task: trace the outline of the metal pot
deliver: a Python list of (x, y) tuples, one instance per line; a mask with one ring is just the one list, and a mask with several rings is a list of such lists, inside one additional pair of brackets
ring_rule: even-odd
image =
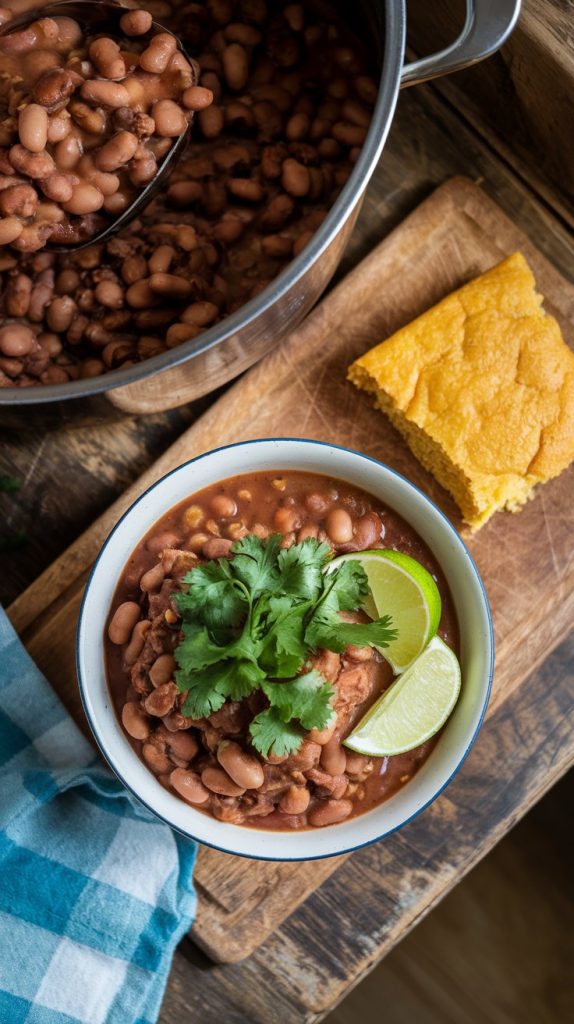
[(379, 159), (388, 134), (400, 87), (416, 84), (471, 65), (494, 53), (505, 41), (516, 24), (522, 0), (466, 0), (466, 23), (458, 39), (443, 51), (409, 64), (404, 63), (406, 28), (406, 0), (363, 0), (360, 6), (361, 36), (380, 41), (375, 57), (381, 68), (379, 94), (367, 138), (353, 172), (330, 212), (302, 253), (260, 294), (227, 318), (188, 342), (137, 365), (96, 378), (34, 388), (0, 388), (0, 425), (19, 428), (40, 424), (162, 411), (186, 403), (223, 385), (260, 359), (303, 319), (325, 289), (338, 264), (357, 217), (362, 197)]

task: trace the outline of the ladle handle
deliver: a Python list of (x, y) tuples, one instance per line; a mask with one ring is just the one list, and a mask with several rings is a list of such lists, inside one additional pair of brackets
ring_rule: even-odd
[(417, 84), (466, 68), (493, 54), (503, 45), (515, 27), (521, 9), (521, 0), (466, 0), (466, 21), (461, 33), (455, 41), (443, 50), (405, 65), (401, 75), (401, 87)]

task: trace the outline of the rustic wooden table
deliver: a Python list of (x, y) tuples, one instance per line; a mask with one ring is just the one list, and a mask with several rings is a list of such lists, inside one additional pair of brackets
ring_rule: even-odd
[[(387, 841), (357, 852), (251, 956), (240, 964), (214, 965), (187, 939), (177, 952), (161, 1018), (162, 1024), (199, 1018), (206, 1024), (223, 1020), (228, 1024), (266, 1024), (273, 1020), (286, 1024), (318, 1020), (446, 893), (504, 834), (571, 764), (574, 732), (567, 716), (574, 673), (574, 641), (571, 637), (530, 677), (529, 700), (512, 695), (495, 714), (473, 750), (463, 775), (449, 789), (442, 821), (424, 816)], [(213, 401), (213, 396), (179, 411), (113, 425), (37, 434), (0, 434), (0, 474), (19, 483), (18, 489), (0, 492), (0, 599), (7, 605)], [(339, 276), (360, 259), (435, 186), (456, 173), (481, 181), (485, 189), (566, 276), (574, 277), (571, 235), (547, 193), (542, 201), (505, 157), (501, 157), (434, 87), (425, 87), (403, 94), (384, 157), (368, 191), (362, 213)], [(390, 875), (399, 855), (403, 866), (400, 887)], [(477, 801), (488, 779), (489, 807)]]

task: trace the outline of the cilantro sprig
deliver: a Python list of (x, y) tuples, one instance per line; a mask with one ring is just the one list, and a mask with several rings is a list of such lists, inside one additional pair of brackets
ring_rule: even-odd
[(331, 556), (330, 548), (311, 537), (286, 549), (281, 548), (282, 535), (276, 533), (265, 542), (249, 534), (233, 545), (230, 557), (198, 564), (183, 579), (184, 588), (176, 598), (182, 618), (182, 638), (175, 651), (177, 688), (186, 695), (182, 710), (185, 716), (206, 717), (220, 709), (227, 700), (241, 700), (260, 690), (268, 706), (254, 716), (250, 726), (251, 743), (261, 754), (282, 756), (298, 750), (305, 730), (325, 728), (332, 715), (333, 686), (315, 669), (305, 671), (310, 655), (321, 647), (341, 653), (349, 643), (385, 647), (397, 636), (389, 615), (368, 623), (344, 623), (339, 612), (360, 609), (369, 591), (367, 576), (358, 560), (345, 561), (327, 574), (324, 570)]

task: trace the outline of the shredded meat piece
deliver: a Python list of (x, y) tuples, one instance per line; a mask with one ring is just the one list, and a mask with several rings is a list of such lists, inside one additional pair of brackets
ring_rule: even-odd
[(305, 771), (315, 766), (318, 762), (320, 758), (322, 749), (320, 745), (305, 738), (299, 750), (292, 754), (285, 760), (281, 766), (290, 774), (294, 769), (297, 770)]
[(249, 803), (245, 800), (242, 800), (241, 808), (245, 817), (265, 816), (273, 812), (275, 805), (273, 800), (262, 793), (258, 793), (253, 803)]
[(166, 576), (172, 576), (176, 579), (179, 579), (198, 564), (198, 560), (197, 555), (190, 551), (182, 550), (174, 548), (167, 548), (162, 551), (161, 558), (162, 564), (164, 568)]
[(337, 725), (340, 730), (346, 725), (355, 707), (365, 701), (369, 696), (373, 687), (375, 674), (373, 661), (359, 663), (341, 672), (336, 683), (336, 694), (333, 705), (337, 715)]
[(317, 795), (321, 797), (331, 797), (337, 799), (341, 798), (347, 789), (347, 779), (344, 774), (333, 776), (319, 769), (314, 768), (306, 772), (306, 778), (317, 786)]
[(265, 764), (263, 768), (264, 774), (264, 781), (258, 792), (263, 793), (274, 792), (278, 790), (286, 789), (291, 783), (291, 775), (287, 761), (282, 764), (276, 765)]
[(248, 709), (244, 707), (243, 702), (237, 701), (227, 701), (219, 710), (211, 715), (209, 720), (211, 725), (216, 729), (228, 734), (237, 734), (245, 731), (250, 719)]
[(214, 816), (221, 821), (237, 824), (241, 824), (246, 816), (239, 806), (239, 802), (237, 798), (233, 797), (225, 797), (214, 795), (211, 798), (211, 809)]
[(166, 578), (158, 592), (149, 595), (149, 617), (155, 622), (156, 619), (162, 619), (166, 610), (171, 606), (171, 601), (173, 593), (178, 589), (178, 584), (176, 580), (170, 578)]

